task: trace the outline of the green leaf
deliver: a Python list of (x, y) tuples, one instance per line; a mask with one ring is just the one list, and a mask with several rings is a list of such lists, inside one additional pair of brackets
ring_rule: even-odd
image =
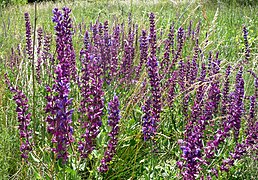
[(34, 161), (38, 163), (41, 161), (37, 158), (31, 153), (30, 154), (31, 156)]

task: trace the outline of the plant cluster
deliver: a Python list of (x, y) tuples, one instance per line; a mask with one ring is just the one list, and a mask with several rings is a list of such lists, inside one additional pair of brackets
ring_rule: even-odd
[[(50, 168), (47, 176), (52, 177), (54, 171), (52, 167), (72, 167), (79, 172), (86, 172), (87, 176), (92, 176), (91, 172), (108, 173), (119, 158), (119, 148), (123, 148), (123, 143), (120, 139), (125, 131), (123, 126), (132, 115), (130, 108), (139, 109), (141, 116), (137, 118), (140, 140), (143, 145), (141, 151), (147, 151), (154, 156), (158, 156), (162, 150), (159, 145), (162, 141), (161, 135), (168, 136), (172, 133), (177, 133), (177, 138), (169, 138), (165, 141), (177, 142), (176, 155), (168, 157), (177, 161), (178, 175), (187, 180), (202, 179), (211, 179), (222, 175), (235, 165), (235, 162), (248, 155), (257, 158), (258, 130), (257, 112), (258, 78), (255, 72), (246, 70), (252, 58), (248, 41), (248, 29), (243, 25), (244, 42), (245, 46), (244, 58), (241, 64), (229, 65), (224, 68), (218, 52), (210, 52), (206, 55), (200, 44), (201, 40), (201, 22), (196, 23), (196, 28), (191, 20), (188, 27), (181, 26), (177, 28), (174, 23), (171, 24), (168, 35), (163, 40), (164, 34), (158, 35), (155, 23), (155, 16), (153, 12), (149, 14), (150, 28), (140, 31), (138, 25), (133, 23), (130, 13), (128, 20), (128, 24), (116, 22), (112, 25), (107, 20), (103, 23), (97, 19), (95, 23), (91, 23), (89, 29), (85, 29), (73, 23), (70, 9), (65, 7), (61, 10), (54, 8), (53, 13), (53, 18), (55, 34), (48, 34), (42, 27), (38, 28), (36, 36), (32, 36), (32, 30), (29, 14), (25, 12), (26, 30), (26, 55), (20, 54), (21, 49), (12, 50), (9, 66), (10, 71), (5, 75), (6, 83), (12, 93), (17, 106), (16, 110), (19, 124), (21, 157), (27, 163), (35, 163), (32, 159), (39, 158), (36, 162)], [(22, 58), (29, 62), (30, 67), (25, 75), (28, 82), (19, 82), (29, 89), (30, 78), (34, 75), (36, 79), (33, 90), (44, 97), (44, 113), (31, 116), (31, 106), (38, 106), (33, 103), (29, 106), (29, 101), (25, 94), (35, 96), (35, 93), (21, 90), (21, 86), (15, 86), (10, 81), (25, 63)], [(73, 37), (78, 33), (85, 35), (82, 39), (83, 45), (79, 53), (75, 51)], [(249, 75), (253, 82), (251, 93), (246, 91), (245, 75)], [(173, 120), (174, 128), (163, 126)], [(37, 38), (37, 44), (32, 44), (32, 38)], [(36, 74), (31, 73), (31, 68), (35, 68)], [(167, 118), (172, 112), (176, 117)], [(44, 153), (40, 152), (38, 148), (45, 149)], [(134, 90), (130, 95), (129, 101), (127, 94)], [(50, 41), (54, 36), (55, 42)], [(35, 54), (32, 47), (36, 48)], [(48, 158), (44, 159), (47, 153)]]

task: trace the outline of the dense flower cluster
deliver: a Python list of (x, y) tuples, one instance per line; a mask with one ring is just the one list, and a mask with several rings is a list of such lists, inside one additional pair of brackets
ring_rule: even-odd
[(144, 114), (142, 117), (142, 129), (144, 141), (146, 141), (150, 139), (154, 138), (155, 132), (155, 128), (154, 130), (155, 125), (154, 121), (155, 119), (150, 115), (152, 115), (151, 112), (151, 106), (150, 108), (151, 103), (151, 99), (148, 99), (145, 104), (146, 105), (142, 106), (142, 110)]
[(43, 37), (43, 30), (44, 29), (40, 28), (37, 30), (38, 36), (37, 40), (38, 38), (37, 54), (37, 60), (36, 71), (37, 75), (36, 77), (39, 84), (41, 84), (41, 72), (42, 58), (41, 53)]
[(112, 44), (111, 52), (111, 56), (112, 58), (110, 64), (110, 76), (114, 78), (115, 77), (116, 77), (118, 70), (118, 55), (120, 44), (120, 26), (117, 26), (114, 31), (111, 38), (111, 46)]
[(29, 127), (31, 122), (31, 113), (28, 112), (29, 107), (28, 102), (28, 100), (24, 93), (20, 90), (12, 86), (8, 77), (6, 73), (5, 75), (5, 80), (8, 87), (13, 94), (14, 94), (13, 99), (16, 103), (17, 107), (16, 106), (16, 111), (18, 119), (19, 125), (18, 130), (19, 128), (20, 140), (21, 144), (20, 145), (21, 157), (27, 161), (28, 157), (28, 153), (32, 150), (32, 144), (31, 140), (32, 136), (32, 132)]
[[(223, 110), (223, 114), (227, 114), (227, 118), (223, 118), (223, 129), (218, 130), (215, 135), (213, 140), (208, 141), (205, 147), (202, 141), (204, 138), (209, 139), (209, 136), (204, 137), (204, 133), (208, 130), (207, 127), (211, 128), (215, 125), (212, 119), (214, 115), (218, 112), (218, 108), (220, 101), (220, 91), (218, 74), (220, 70), (219, 66), (220, 62), (217, 53), (215, 59), (213, 59), (210, 52), (209, 59), (208, 69), (206, 68), (205, 64), (202, 64), (202, 68), (199, 79), (200, 82), (205, 81), (209, 84), (207, 87), (207, 95), (204, 91), (202, 84), (197, 90), (196, 98), (192, 107), (191, 116), (186, 126), (185, 139), (178, 142), (179, 143), (183, 152), (181, 161), (178, 161), (178, 165), (181, 170), (184, 179), (196, 179), (201, 171), (201, 166), (210, 164), (208, 160), (214, 157), (214, 153), (217, 149), (220, 143), (222, 143), (230, 134), (230, 129), (234, 130), (235, 139), (237, 140), (240, 128), (242, 113), (243, 115), (244, 82), (242, 75), (242, 66), (240, 69), (236, 77), (235, 87), (235, 91), (228, 95), (228, 78), (230, 71), (230, 65), (228, 68), (226, 74), (226, 79), (223, 92), (223, 97), (222, 101), (227, 104), (223, 106), (227, 109)], [(238, 152), (239, 156), (247, 152), (241, 149), (246, 146), (245, 143), (236, 145), (235, 154), (232, 159), (235, 159)], [(206, 72), (208, 70), (209, 77), (205, 80)], [(231, 166), (233, 161), (227, 161)], [(226, 165), (225, 163), (221, 170), (225, 169)], [(205, 97), (205, 104), (202, 103)], [(181, 70), (183, 74), (185, 72)], [(226, 160), (223, 162), (226, 163)]]
[(189, 83), (190, 85), (194, 83), (197, 78), (198, 72), (199, 67), (198, 69), (198, 67), (197, 60), (199, 52), (199, 43), (198, 38), (195, 43), (194, 51), (194, 55), (193, 56), (191, 65), (190, 70), (190, 81)]
[(170, 77), (167, 84), (168, 88), (168, 98), (167, 96), (168, 105), (171, 107), (173, 103), (174, 99), (176, 92), (175, 94), (176, 86), (176, 81), (178, 77), (178, 72), (176, 71), (174, 71), (171, 78)]
[[(97, 56), (87, 54), (84, 54), (84, 58), (87, 58), (82, 62), (84, 62), (83, 67), (82, 84), (81, 91), (83, 99), (82, 99), (79, 111), (80, 111), (81, 115), (80, 121), (81, 123), (81, 128), (85, 129), (85, 133), (81, 135), (82, 140), (79, 143), (79, 151), (82, 157), (86, 158), (92, 151), (95, 147), (95, 140), (100, 131), (100, 127), (102, 124), (102, 117), (104, 105), (104, 101), (103, 99), (104, 93), (102, 89), (103, 82), (101, 78), (101, 69), (99, 65), (99, 57)], [(86, 119), (85, 117), (86, 114)]]
[(177, 51), (176, 51), (174, 56), (172, 60), (172, 62), (170, 66), (170, 70), (171, 68), (173, 69), (179, 58), (180, 59), (182, 55), (182, 52), (185, 39), (184, 41), (184, 39), (185, 33), (183, 28), (181, 26), (178, 30), (177, 43)]
[(224, 80), (224, 85), (222, 93), (222, 105), (221, 112), (222, 116), (225, 116), (226, 115), (226, 111), (229, 101), (228, 102), (229, 88), (229, 78), (231, 67), (232, 66), (228, 66), (226, 70), (226, 72)]
[(89, 33), (87, 30), (84, 35), (84, 42), (83, 40), (84, 44), (84, 48), (87, 52), (88, 50), (89, 52), (90, 44), (89, 40), (90, 41)]
[(48, 66), (47, 61), (50, 57), (51, 58), (50, 50), (51, 42), (51, 38), (52, 38), (51, 34), (46, 34), (44, 37), (43, 44), (44, 42), (43, 46), (42, 57), (41, 56), (44, 66), (48, 67), (46, 66)]
[(155, 21), (155, 17), (153, 13), (151, 13), (150, 16), (150, 37), (149, 41), (151, 54), (150, 55), (148, 58), (147, 63), (148, 72), (150, 87), (151, 85), (151, 95), (152, 93), (151, 100), (151, 118), (152, 116), (154, 122), (152, 123), (153, 127), (152, 126), (153, 132), (153, 134), (156, 134), (157, 130), (157, 126), (160, 120), (161, 104), (161, 100), (160, 81), (159, 70), (158, 61), (156, 55), (156, 38)]
[(234, 99), (234, 103), (232, 108), (233, 114), (232, 113), (233, 117), (234, 132), (234, 136), (237, 141), (238, 140), (239, 132), (241, 124), (241, 118), (244, 112), (244, 101), (243, 103), (244, 97), (244, 80), (242, 76), (243, 70), (242, 66), (237, 74), (235, 85), (235, 90), (233, 95)]
[(55, 28), (56, 32), (57, 55), (58, 63), (55, 70), (56, 75), (55, 79), (55, 83), (52, 88), (47, 87), (47, 92), (51, 94), (46, 97), (47, 101), (47, 105), (45, 109), (46, 113), (50, 113), (46, 120), (48, 123), (48, 132), (53, 135), (52, 142), (57, 145), (52, 149), (54, 153), (56, 153), (58, 159), (62, 159), (63, 162), (66, 162), (68, 158), (68, 148), (73, 141), (73, 128), (70, 124), (72, 123), (72, 118), (73, 110), (69, 108), (72, 103), (72, 99), (69, 98), (70, 88), (70, 77), (71, 75), (70, 70), (72, 61), (71, 58), (73, 58), (72, 53), (73, 50), (68, 42), (66, 41), (70, 42), (71, 38), (70, 27), (71, 29), (71, 22), (69, 21), (69, 17), (67, 17), (70, 12), (69, 8), (63, 8), (64, 14), (56, 8), (52, 11), (54, 15), (53, 20), (56, 24)]
[[(66, 51), (68, 52), (67, 55), (70, 60), (70, 66), (71, 76), (74, 81), (76, 81), (78, 78), (76, 64), (76, 59), (75, 52), (72, 41), (72, 37), (73, 33), (72, 31), (73, 27), (72, 24), (72, 20), (70, 17), (71, 10), (68, 8), (64, 7), (63, 10), (62, 22), (60, 22), (64, 25), (62, 30), (63, 36), (64, 39), (63, 39), (66, 44)], [(52, 20), (57, 23), (59, 23), (55, 21), (55, 19)]]
[(109, 84), (111, 80), (110, 78), (111, 72), (110, 74), (111, 57), (111, 50), (110, 48), (111, 38), (109, 34), (108, 27), (108, 21), (105, 21), (104, 24), (103, 30), (104, 28), (104, 30), (101, 48), (102, 49), (104, 50), (101, 50), (102, 57), (103, 73), (103, 81), (108, 83)]
[[(230, 136), (230, 130), (234, 130), (234, 136), (237, 144), (234, 149), (229, 158), (223, 160), (222, 164), (219, 170), (224, 171), (228, 171), (231, 166), (233, 166), (235, 160), (240, 158), (251, 148), (256, 148), (254, 145), (257, 140), (257, 129), (255, 121), (249, 121), (248, 129), (246, 139), (240, 143), (238, 142), (238, 138), (241, 125), (241, 121), (244, 111), (244, 105), (243, 101), (244, 97), (244, 81), (242, 76), (243, 70), (242, 66), (236, 76), (235, 86), (235, 90), (229, 94), (229, 76), (231, 67), (229, 65), (226, 71), (226, 78), (222, 95), (224, 97), (220, 100), (220, 93), (218, 77), (217, 75), (220, 70), (213, 66), (220, 66), (216, 56), (214, 60), (211, 59), (211, 64), (209, 81), (211, 81), (209, 84), (206, 99), (204, 93), (197, 95), (203, 91), (197, 89), (196, 99), (193, 106), (192, 105), (191, 117), (186, 126), (185, 136), (184, 140), (180, 140), (179, 144), (183, 152), (182, 156), (182, 160), (178, 161), (178, 165), (181, 170), (184, 179), (197, 179), (199, 176), (203, 166), (208, 166), (212, 162), (208, 159), (213, 159), (216, 151), (218, 150), (220, 144), (223, 143), (226, 138)], [(208, 140), (209, 136), (204, 137), (204, 133), (210, 128), (214, 127), (214, 122), (212, 119), (215, 114), (218, 113), (218, 105), (221, 100), (224, 104), (224, 109), (221, 110), (224, 116), (222, 118), (222, 128), (217, 130), (212, 140)], [(254, 96), (250, 96), (250, 106), (249, 119), (253, 119), (255, 112), (255, 100)], [(203, 65), (199, 80), (199, 81), (203, 81), (206, 73), (205, 65)], [(214, 168), (210, 171), (217, 176), (218, 169)], [(206, 146), (202, 141), (207, 138)], [(203, 98), (205, 98), (205, 104), (201, 103)], [(207, 176), (208, 179), (211, 175)]]
[[(257, 154), (258, 142), (257, 102), (258, 96), (258, 78), (254, 69), (249, 71), (252, 75), (250, 79), (254, 81), (254, 87), (245, 93), (244, 68), (239, 64), (235, 67), (220, 61), (218, 52), (207, 51), (209, 40), (210, 32), (207, 32), (204, 41), (199, 41), (201, 23), (199, 21), (194, 29), (194, 21), (190, 21), (189, 25), (186, 29), (173, 23), (166, 38), (162, 28), (156, 30), (155, 17), (151, 12), (149, 16), (150, 27), (149, 31), (142, 30), (138, 41), (139, 26), (133, 23), (131, 13), (128, 18), (128, 25), (107, 22), (101, 23), (99, 18), (90, 24), (89, 30), (84, 22), (73, 26), (70, 8), (59, 9), (55, 8), (53, 20), (55, 24), (55, 52), (51, 53), (51, 34), (46, 34), (42, 28), (38, 29), (36, 50), (35, 54), (37, 59), (36, 70), (36, 77), (39, 83), (32, 94), (41, 92), (40, 85), (47, 82), (46, 91), (46, 105), (45, 109), (47, 126), (43, 125), (35, 126), (35, 135), (44, 140), (43, 145), (50, 143), (46, 141), (51, 137), (54, 163), (59, 159), (66, 164), (72, 151), (71, 163), (76, 159), (80, 170), (83, 162), (86, 166), (85, 170), (87, 175), (97, 165), (94, 161), (101, 156), (94, 154), (99, 152), (104, 139), (100, 133), (106, 131), (104, 120), (106, 111), (104, 98), (110, 99), (110, 93), (119, 92), (123, 100), (123, 117), (131, 123), (138, 125), (141, 112), (141, 127), (142, 139), (137, 139), (137, 143), (141, 141), (150, 141), (155, 149), (160, 153), (164, 146), (159, 142), (170, 143), (179, 137), (179, 152), (173, 151), (175, 155), (179, 155), (177, 163), (182, 179), (187, 180), (219, 178), (219, 174), (224, 171), (229, 171), (236, 161), (246, 155)], [(103, 173), (109, 171), (117, 149), (120, 117), (120, 103), (118, 97), (114, 96), (108, 104), (107, 112), (108, 124), (110, 130), (108, 144), (97, 171)], [(32, 148), (28, 99), (21, 90), (12, 87), (10, 82), (6, 75), (6, 84), (14, 95), (14, 99), (17, 105), (16, 111), (18, 115), (22, 158), (26, 160)], [(25, 65), (18, 62), (25, 54), (28, 60), (32, 61), (34, 55), (32, 50), (31, 29), (29, 14), (25, 12), (26, 30), (26, 53), (20, 53), (22, 48), (12, 49), (9, 65), (12, 70), (18, 70), (17, 64), (24, 69)], [(77, 63), (72, 38), (77, 31), (82, 38), (83, 42), (79, 57), (80, 62)], [(245, 50), (245, 57), (244, 62), (249, 62), (251, 58), (247, 28), (243, 27)], [(148, 143), (143, 143), (138, 150), (142, 150)], [(18, 77), (17, 84), (24, 84)], [(221, 64), (225, 65), (225, 71), (221, 70)], [(80, 93), (75, 90), (71, 91), (74, 87), (79, 89)], [(77, 148), (73, 148), (75, 138)], [(235, 81), (230, 79), (236, 74)], [(26, 79), (25, 84), (29, 84), (30, 80)], [(131, 133), (137, 133), (137, 127)], [(45, 136), (46, 129), (50, 136)], [(133, 144), (132, 140), (125, 146)], [(146, 164), (152, 161), (143, 160)], [(249, 98), (251, 104), (246, 104)], [(130, 145), (126, 150), (132, 150)], [(79, 110), (75, 114), (73, 109)], [(70, 97), (75, 97), (75, 102)], [(32, 108), (41, 107), (37, 105)]]
[(25, 16), (25, 20), (26, 34), (26, 52), (29, 60), (32, 60), (33, 58), (33, 52), (31, 32), (31, 28), (30, 17), (28, 13), (25, 13), (24, 16)]
[(135, 50), (134, 45), (134, 39), (135, 35), (133, 31), (132, 31), (130, 27), (129, 31), (128, 35), (127, 40), (124, 41), (124, 52), (122, 60), (120, 65), (120, 69), (119, 74), (120, 72), (121, 83), (125, 82), (129, 82), (131, 78), (133, 71), (133, 62)]
[(247, 26), (243, 26), (243, 34), (245, 46), (245, 58), (244, 62), (247, 63), (249, 62), (250, 56), (250, 49), (248, 41), (248, 31), (246, 27)]
[(99, 168), (97, 169), (101, 172), (105, 172), (108, 171), (108, 163), (111, 162), (116, 152), (116, 148), (118, 141), (117, 134), (118, 136), (119, 130), (120, 113), (119, 106), (119, 100), (117, 96), (114, 96), (113, 100), (109, 102), (108, 107), (108, 114), (109, 112), (108, 120), (108, 124), (112, 129), (110, 133), (109, 134), (110, 139), (108, 143), (108, 146), (104, 154), (104, 156), (102, 160), (101, 159), (101, 164)]
[(147, 34), (145, 30), (142, 30), (142, 36), (140, 38), (140, 61), (138, 67), (136, 69), (136, 77), (138, 78), (144, 64), (146, 64), (148, 55), (148, 47)]
[(255, 112), (256, 100), (254, 96), (251, 96), (250, 99), (250, 107), (247, 130), (246, 133), (246, 137), (241, 143), (237, 143), (236, 147), (234, 148), (233, 152), (231, 152), (229, 157), (223, 161), (222, 165), (220, 166), (220, 170), (228, 172), (230, 167), (233, 166), (235, 161), (238, 160), (249, 151), (257, 152), (258, 134), (258, 122), (254, 120), (257, 118), (255, 116), (254, 118)]
[[(212, 110), (212, 104), (211, 102), (207, 103), (203, 108), (201, 101), (198, 101), (197, 96), (194, 102), (194, 105), (192, 106), (191, 117), (186, 126), (185, 139), (179, 141), (179, 144), (183, 152), (182, 157), (183, 161), (178, 161), (178, 166), (181, 170), (181, 173), (183, 177), (183, 179), (192, 179), (190, 180), (196, 179), (201, 169), (201, 165), (206, 163), (202, 156), (203, 142), (202, 144), (203, 134), (210, 119), (212, 114), (211, 108)], [(206, 99), (209, 100), (209, 97)]]

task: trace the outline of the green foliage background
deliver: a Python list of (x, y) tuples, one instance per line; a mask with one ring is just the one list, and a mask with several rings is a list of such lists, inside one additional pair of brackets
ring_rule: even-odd
[(23, 5), (27, 3), (27, 0), (0, 0), (0, 6), (15, 5)]
[(224, 3), (231, 5), (237, 5), (235, 4), (240, 5), (241, 5), (250, 6), (248, 5), (254, 6), (258, 4), (258, 1), (256, 0), (208, 0), (208, 2)]

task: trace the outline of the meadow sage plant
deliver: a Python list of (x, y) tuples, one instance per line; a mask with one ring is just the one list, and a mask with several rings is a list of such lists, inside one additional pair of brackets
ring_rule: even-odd
[(73, 49), (70, 43), (72, 38), (71, 35), (71, 20), (69, 17), (71, 10), (67, 8), (63, 8), (63, 13), (59, 10), (56, 7), (53, 11), (54, 16), (52, 21), (56, 23), (55, 29), (56, 31), (56, 35), (57, 55), (58, 63), (55, 69), (55, 82), (52, 88), (48, 87), (46, 89), (50, 95), (46, 96), (47, 101), (47, 105), (45, 109), (46, 113), (50, 113), (46, 120), (48, 123), (48, 132), (53, 135), (52, 142), (56, 146), (51, 150), (57, 155), (57, 159), (61, 159), (64, 164), (67, 160), (69, 155), (68, 148), (74, 140), (73, 135), (73, 127), (71, 127), (73, 110), (71, 108), (72, 100), (69, 96), (70, 90), (71, 68), (73, 65)]

